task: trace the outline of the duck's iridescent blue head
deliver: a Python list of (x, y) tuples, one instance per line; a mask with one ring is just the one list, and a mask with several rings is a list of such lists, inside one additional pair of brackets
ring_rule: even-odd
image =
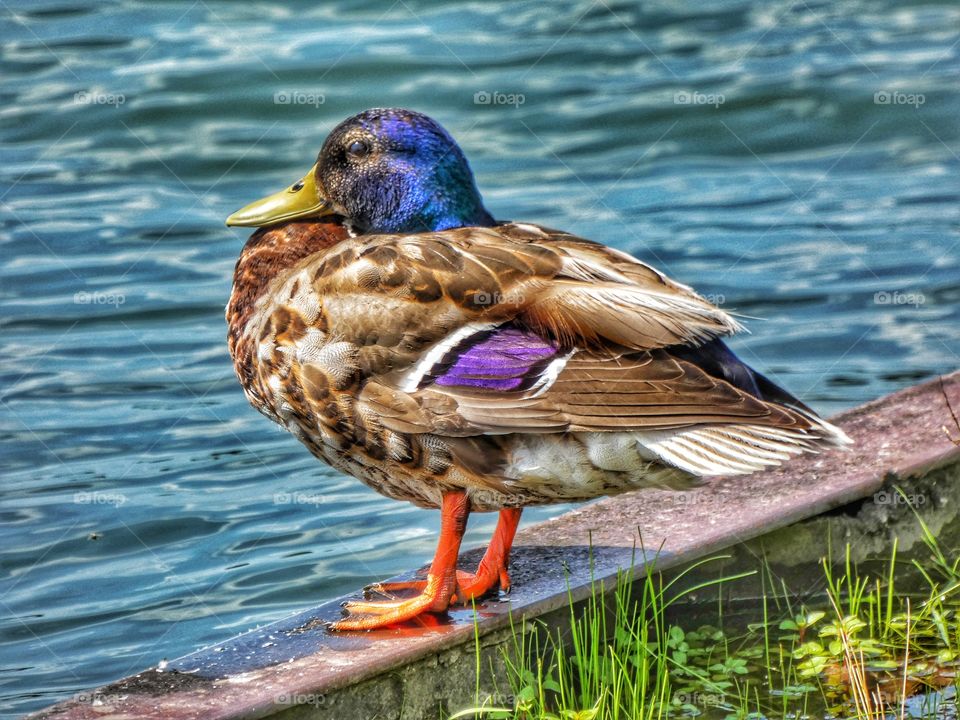
[(371, 109), (345, 120), (330, 133), (318, 157), (318, 179), (332, 201), (340, 205), (356, 228), (363, 232), (409, 232), (446, 229), (463, 226), (493, 224), (493, 219), (484, 207), (467, 160), (454, 139), (435, 121), (423, 114), (403, 109)]
[(335, 213), (345, 216), (355, 229), (363, 233), (400, 233), (449, 229), (464, 226), (491, 226), (495, 221), (484, 207), (467, 160), (456, 142), (437, 122), (423, 114), (399, 108), (366, 110), (342, 122), (330, 133), (319, 154), (317, 163), (304, 179), (282, 192), (246, 207), (228, 219), (230, 225), (264, 225), (293, 219)]

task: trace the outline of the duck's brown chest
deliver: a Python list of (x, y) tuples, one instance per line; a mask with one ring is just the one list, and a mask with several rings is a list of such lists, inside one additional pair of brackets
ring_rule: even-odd
[(254, 316), (251, 332), (240, 335), (237, 371), (249, 400), (256, 408), (296, 436), (314, 455), (388, 496), (433, 507), (440, 502), (440, 489), (415, 438), (385, 428), (376, 412), (363, 400), (367, 384), (390, 373), (397, 363), (403, 364), (384, 342), (391, 340), (394, 348), (403, 338), (372, 337), (369, 345), (342, 338), (365, 333), (364, 311), (360, 308), (351, 313), (353, 332), (338, 332), (328, 324), (324, 330), (295, 304), (276, 308), (262, 317)]
[[(258, 234), (251, 253), (238, 263), (233, 292), (227, 309), (228, 343), (240, 384), (251, 404), (300, 440), (316, 456), (343, 472), (351, 474), (385, 495), (432, 507), (440, 502), (440, 485), (429, 480), (436, 475), (427, 469), (413, 439), (384, 429), (376, 414), (365, 407), (361, 397), (367, 382), (414, 362), (422, 348), (443, 331), (442, 323), (431, 333), (402, 329), (424, 326), (427, 310), (387, 297), (372, 303), (369, 298), (342, 296), (317, 296), (310, 267), (288, 262), (282, 270), (275, 265), (282, 256), (269, 242), (269, 233)], [(397, 322), (382, 322), (393, 314)], [(264, 282), (265, 273), (272, 272), (272, 277)]]

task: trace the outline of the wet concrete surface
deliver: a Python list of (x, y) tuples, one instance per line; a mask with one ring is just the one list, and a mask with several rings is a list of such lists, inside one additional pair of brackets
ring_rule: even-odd
[[(960, 409), (960, 372), (944, 380), (918, 385), (833, 418), (856, 441), (853, 449), (801, 457), (776, 470), (744, 477), (722, 478), (690, 492), (642, 491), (606, 499), (521, 531), (512, 558), (513, 593), (478, 604), (476, 626), (472, 608), (462, 608), (403, 627), (360, 633), (330, 633), (324, 624), (341, 616), (340, 599), (189, 655), (44, 710), (33, 717), (130, 719), (134, 718), (400, 718), (439, 717), (449, 697), (471, 697), (475, 687), (475, 632), (480, 635), (484, 667), (498, 656), (497, 647), (511, 637), (511, 615), (562, 623), (570, 598), (576, 601), (590, 595), (592, 578), (612, 587), (618, 570), (631, 567), (642, 574), (645, 558), (662, 571), (731, 547), (750, 548), (752, 543), (766, 542), (789, 558), (790, 547), (800, 548), (795, 536), (773, 542), (779, 530), (816, 516), (867, 502), (877, 506), (874, 525), (884, 528), (884, 513), (894, 512), (874, 495), (945, 473), (955, 478), (960, 449), (942, 428), (953, 425), (946, 400)], [(461, 566), (474, 567), (482, 552), (478, 549), (461, 555)], [(807, 553), (818, 546), (816, 531), (806, 533)], [(952, 428), (954, 438), (960, 438), (960, 428)]]

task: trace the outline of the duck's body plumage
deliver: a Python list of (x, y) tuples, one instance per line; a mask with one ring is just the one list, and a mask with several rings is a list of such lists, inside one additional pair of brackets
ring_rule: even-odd
[[(491, 228), (462, 228), (435, 233), (348, 237), (330, 225), (335, 244), (323, 239), (302, 258), (280, 247), (304, 248), (303, 233), (280, 228), (255, 234), (239, 265), (228, 317), (238, 372), (253, 405), (289, 430), (316, 455), (390, 497), (438, 508), (444, 491), (465, 489), (475, 511), (579, 500), (650, 486), (687, 487), (700, 475), (743, 473), (777, 463), (837, 434), (801, 407), (769, 402), (709, 372), (689, 357), (689, 349), (738, 330), (736, 321), (697, 294), (629, 256), (572, 235), (527, 224), (504, 224)], [(276, 261), (273, 278), (263, 259), (265, 246)], [(322, 237), (314, 226), (310, 238)]]
[[(428, 117), (402, 109), (376, 109), (347, 120), (331, 132), (313, 170), (302, 181), (231, 216), (230, 224), (269, 226), (250, 237), (237, 265), (227, 316), (231, 354), (246, 395), (257, 409), (290, 431), (318, 457), (390, 497), (442, 510), (441, 539), (427, 580), (381, 588), (382, 592), (421, 590), (411, 599), (347, 604), (350, 617), (333, 625), (335, 629), (371, 629), (446, 608), (453, 598), (468, 602), (494, 587), (508, 588), (507, 557), (523, 506), (583, 500), (645, 487), (688, 488), (705, 476), (749, 473), (825, 445), (845, 444), (846, 437), (781, 388), (740, 361), (722, 341), (741, 328), (733, 318), (690, 289), (624, 253), (570, 234), (525, 223), (496, 223), (484, 207), (463, 154), (449, 135)], [(469, 511), (501, 511), (497, 531), (475, 575), (456, 571), (457, 551)]]

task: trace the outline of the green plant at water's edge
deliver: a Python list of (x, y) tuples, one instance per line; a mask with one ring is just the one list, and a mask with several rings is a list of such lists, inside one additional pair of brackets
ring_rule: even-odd
[[(722, 558), (699, 561), (669, 582), (655, 572), (655, 563), (648, 563), (646, 576), (634, 583), (630, 573), (618, 573), (616, 587), (608, 599), (603, 583), (591, 583), (591, 594), (580, 606), (569, 599), (570, 627), (566, 632), (537, 621), (513, 627), (512, 645), (503, 655), (504, 672), (497, 678), (510, 692), (494, 696), (512, 701), (495, 703), (478, 693), (473, 706), (452, 716), (536, 720), (602, 720), (671, 718), (736, 719), (771, 717), (896, 717), (902, 697), (928, 697), (931, 705), (942, 698), (934, 692), (955, 684), (960, 657), (960, 557), (948, 558), (919, 516), (930, 558), (926, 563), (898, 561), (896, 542), (881, 576), (859, 572), (847, 546), (839, 571), (825, 558), (823, 568), (828, 604), (824, 607), (768, 615), (768, 601), (778, 608), (790, 608), (787, 592), (779, 596), (764, 589), (761, 620), (739, 631), (725, 627), (721, 608), (716, 623), (689, 628), (668, 620), (666, 611), (678, 600), (709, 585), (719, 585), (754, 573), (726, 577), (679, 592), (676, 586), (687, 572)], [(917, 570), (927, 587), (923, 593), (901, 594), (896, 587), (900, 575), (907, 567)]]
[[(647, 719), (666, 717), (673, 705), (683, 706), (683, 697), (675, 694), (673, 678), (687, 674), (689, 683), (678, 686), (697, 694), (722, 696), (730, 686), (723, 673), (740, 669), (740, 659), (717, 656), (720, 668), (698, 670), (690, 658), (712, 653), (695, 633), (688, 637), (679, 627), (666, 623), (665, 610), (688, 593), (754, 573), (746, 573), (703, 583), (677, 595), (675, 587), (684, 574), (668, 582), (653, 570), (655, 563), (648, 563), (648, 572), (640, 582), (633, 583), (629, 572), (620, 572), (608, 607), (603, 583), (594, 583), (582, 609), (570, 597), (569, 629), (551, 628), (538, 621), (513, 628), (513, 646), (503, 655), (511, 693), (497, 697), (513, 697), (513, 706), (491, 705), (478, 697), (476, 706), (455, 714), (451, 719), (478, 716), (490, 718), (540, 718), (544, 720)], [(718, 559), (714, 558), (692, 564), (686, 572)], [(613, 612), (614, 622), (607, 622), (608, 609)]]

